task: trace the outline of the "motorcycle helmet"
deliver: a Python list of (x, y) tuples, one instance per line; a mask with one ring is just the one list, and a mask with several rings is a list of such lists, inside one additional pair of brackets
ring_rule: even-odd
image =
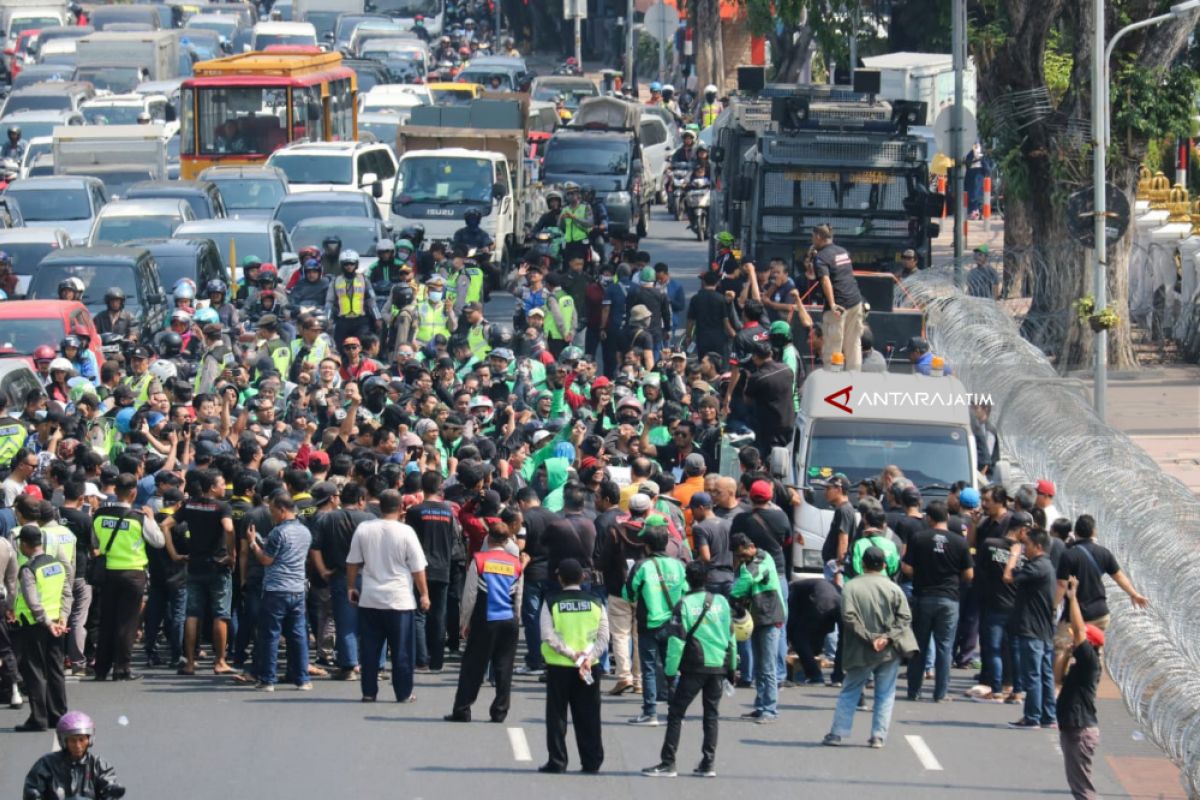
[(85, 290), (83, 282), (78, 277), (70, 277), (59, 282), (57, 290), (60, 297), (64, 289), (72, 291), (82, 295)]
[(127, 434), (131, 433), (131, 429), (132, 421), (137, 412), (135, 408), (131, 407), (127, 407), (120, 410), (116, 415), (115, 419), (118, 432), (122, 434)]
[(685, 135), (689, 132), (695, 135), (700, 132), (700, 128), (698, 124), (694, 123), (689, 123), (685, 129)]
[(682, 132), (682, 136), (685, 140), (690, 139), (694, 141), (696, 138), (696, 133), (690, 129), (686, 129)]
[(69, 347), (73, 347), (80, 351), (83, 346), (79, 337), (75, 335), (68, 335), (60, 342), (60, 351), (65, 354), (65, 350)]
[(241, 266), (242, 270), (244, 271), (248, 269), (257, 268), (261, 267), (263, 263), (257, 256), (249, 255), (242, 259)]
[(32, 356), (35, 362), (42, 361), (52, 361), (56, 355), (54, 348), (49, 345), (41, 345), (34, 349)]
[(83, 735), (88, 737), (89, 746), (94, 743), (95, 733), (95, 725), (92, 719), (83, 711), (70, 710), (60, 718), (56, 726), (56, 735), (60, 746), (66, 748), (68, 736)]
[(369, 394), (377, 392), (386, 392), (389, 387), (388, 381), (384, 378), (377, 375), (372, 375), (363, 382), (362, 389), (364, 394)]
[(481, 424), (487, 424), (491, 422), (494, 416), (494, 405), (492, 400), (488, 397), (483, 395), (472, 397), (469, 403), (469, 412), (476, 421)]
[(718, 89), (714, 84), (710, 84), (704, 87), (704, 95), (710, 99), (710, 102), (718, 94)]
[(194, 282), (189, 279), (184, 278), (176, 282), (172, 291), (172, 295), (175, 302), (182, 300), (192, 301), (195, 297), (196, 293)]
[(560, 362), (577, 362), (583, 358), (583, 351), (581, 348), (573, 346), (567, 346), (561, 353), (559, 358)]
[(359, 254), (353, 250), (344, 250), (339, 257), (339, 263), (343, 268), (350, 266), (357, 268), (359, 260)]
[(173, 358), (179, 355), (182, 349), (182, 338), (179, 333), (172, 331), (166, 331), (157, 336), (158, 348), (163, 358)]
[(748, 611), (744, 611), (742, 614), (732, 619), (732, 630), (736, 641), (741, 642), (749, 641), (753, 632), (754, 628), (753, 618)]
[(320, 248), (310, 245), (300, 249), (297, 254), (301, 262), (306, 264), (309, 259), (318, 260), (320, 257)]
[(545, 193), (545, 199), (548, 206), (552, 201), (557, 200), (560, 205), (563, 203), (563, 194), (556, 190), (551, 190)]
[(404, 240), (398, 243), (391, 240), (390, 238), (385, 237), (379, 239), (376, 244), (376, 251), (378, 255), (387, 252), (394, 252), (398, 249), (403, 249), (412, 250), (411, 242)]
[(172, 324), (179, 322), (188, 325), (190, 325), (192, 321), (192, 315), (181, 309), (177, 309), (170, 315), (170, 321)]
[(220, 294), (225, 295), (228, 290), (227, 286), (224, 281), (218, 279), (211, 280), (206, 284), (205, 291), (206, 296), (210, 296), (213, 294)]
[(675, 91), (674, 86), (670, 84), (665, 84), (662, 88), (662, 94), (665, 100), (669, 100), (673, 95)]
[(338, 235), (328, 235), (322, 241), (322, 248), (328, 250), (332, 247), (340, 248), (342, 244), (342, 241)]
[(274, 265), (269, 263), (264, 263), (261, 266), (259, 275), (257, 281), (262, 288), (271, 288), (278, 284), (280, 279), (277, 271)]
[(416, 249), (424, 241), (425, 230), (424, 226), (420, 224), (405, 226), (399, 233), (399, 238), (411, 241)]
[(202, 326), (212, 323), (220, 323), (219, 315), (215, 310), (209, 307), (205, 307), (197, 310), (193, 318), (197, 324)]
[(125, 292), (119, 287), (111, 287), (104, 293), (104, 300), (106, 304), (111, 300), (116, 299), (124, 302), (126, 298)]
[(68, 394), (69, 401), (73, 404), (78, 404), (81, 399), (87, 395), (96, 396), (96, 392), (90, 381), (85, 378), (77, 378), (69, 379), (68, 383), (70, 390)]
[(177, 370), (176, 366), (172, 361), (165, 359), (158, 359), (150, 365), (149, 370), (150, 374), (161, 383), (165, 384), (167, 380), (177, 377)]
[(662, 84), (657, 81), (652, 81), (649, 86), (649, 90), (653, 93), (661, 93), (662, 89)]
[(67, 359), (63, 357), (57, 357), (52, 359), (49, 368), (50, 372), (59, 371), (67, 372), (69, 373), (74, 372), (74, 368), (71, 362)]
[(512, 326), (506, 323), (492, 323), (488, 329), (488, 342), (491, 347), (496, 348), (511, 348), (515, 339), (515, 334)]
[(478, 225), (482, 218), (482, 212), (477, 208), (469, 208), (464, 214), (464, 221), (469, 225), (473, 224)]

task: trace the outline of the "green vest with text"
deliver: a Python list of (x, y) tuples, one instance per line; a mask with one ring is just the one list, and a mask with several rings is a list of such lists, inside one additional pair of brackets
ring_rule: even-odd
[(140, 376), (132, 375), (127, 376), (122, 383), (131, 387), (135, 396), (135, 406), (140, 406), (148, 402), (150, 386), (153, 380), (153, 376), (148, 371)]
[[(63, 564), (51, 556), (44, 553), (33, 558), (23, 569), (33, 569), (39, 599), (47, 620), (56, 621), (60, 619), (62, 610), (62, 598), (68, 572)], [(13, 611), (19, 624), (30, 626), (38, 624), (23, 592), (18, 592)]]
[(477, 266), (466, 266), (464, 271), (468, 278), (468, 286), (466, 292), (465, 303), (482, 302), (484, 282), (484, 273), (483, 269)]
[(106, 569), (113, 571), (143, 570), (148, 562), (143, 534), (142, 513), (124, 508), (112, 506), (99, 508), (93, 523), (93, 531), (98, 543), (98, 548), (103, 555), (107, 550)]
[(0, 468), (9, 467), (16, 454), (25, 444), (27, 437), (27, 431), (23, 423), (9, 417), (0, 426)]
[(477, 359), (482, 359), (490, 352), (491, 348), (487, 340), (486, 327), (481, 323), (471, 327), (468, 332), (467, 340), (473, 357)]
[[(581, 590), (567, 590), (548, 599), (549, 610), (555, 631), (566, 646), (575, 652), (583, 652), (595, 642), (603, 613), (601, 603), (597, 597)], [(575, 663), (542, 641), (541, 650), (545, 663), (552, 666), (575, 667)], [(598, 658), (592, 658), (591, 665), (598, 663)]]
[(443, 303), (422, 302), (417, 308), (417, 328), (415, 339), (423, 344), (431, 342), (436, 335), (441, 334), (449, 338), (449, 333), (447, 315)]
[(544, 319), (544, 329), (547, 340), (557, 340), (570, 341), (575, 336), (576, 318), (576, 310), (573, 298), (561, 289), (556, 291), (553, 296), (557, 303), (565, 331), (560, 331), (552, 313), (548, 309)]

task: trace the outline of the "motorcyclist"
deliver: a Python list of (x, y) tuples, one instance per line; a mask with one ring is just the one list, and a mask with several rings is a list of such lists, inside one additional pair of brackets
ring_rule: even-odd
[(431, 42), (431, 35), (425, 27), (423, 15), (418, 14), (414, 18), (413, 26), (410, 31), (424, 43), (427, 45)]
[(590, 207), (594, 224), (589, 238), (593, 248), (596, 252), (600, 261), (604, 261), (605, 253), (605, 242), (608, 236), (609, 228), (609, 215), (607, 206), (602, 196), (597, 194), (591, 186), (583, 188), (583, 197)]
[(227, 302), (228, 286), (222, 279), (212, 279), (205, 285), (205, 295), (209, 300), (209, 307), (217, 311), (221, 324), (229, 329), (235, 328), (239, 321), (237, 309), (231, 303)]
[(677, 124), (682, 121), (682, 114), (675, 96), (675, 90), (672, 84), (667, 84), (662, 87), (661, 98), (661, 104), (674, 118)]
[(190, 279), (182, 278), (177, 281), (172, 290), (173, 309), (182, 309), (190, 313), (194, 313), (195, 309), (196, 288), (194, 282)]
[(340, 347), (347, 337), (362, 337), (381, 327), (374, 292), (369, 280), (363, 275), (357, 273), (359, 257), (354, 250), (345, 250), (340, 255), (340, 275), (331, 282), (325, 301), (325, 316), (334, 320), (334, 340)]
[(702, 143), (696, 146), (696, 159), (692, 167), (691, 179), (702, 178), (713, 179), (713, 173), (712, 164), (709, 158), (709, 151), (707, 146)]
[(662, 85), (658, 81), (654, 81), (649, 85), (650, 97), (646, 104), (647, 106), (654, 107), (662, 105)]
[(397, 251), (402, 245), (407, 257), (412, 251), (412, 243), (406, 240), (396, 243), (386, 237), (379, 240), (376, 246), (377, 259), (369, 269), (367, 273), (377, 297), (387, 297), (391, 287), (398, 279), (400, 266), (405, 263), (407, 259), (403, 260), (397, 258)]
[[(176, 309), (171, 315), (168, 330), (177, 334), (180, 339), (179, 352), (184, 359), (195, 360), (199, 358), (203, 343), (200, 336), (196, 335), (193, 326), (193, 316), (185, 311)], [(213, 309), (208, 309), (214, 313), (218, 313)]]
[(71, 334), (63, 338), (60, 344), (60, 354), (70, 362), (76, 374), (90, 381), (94, 384), (98, 384), (99, 378), (99, 368), (94, 354), (87, 348), (79, 335)]
[(331, 279), (323, 274), (319, 259), (309, 258), (303, 263), (302, 272), (302, 278), (291, 291), (289, 296), (292, 306), (302, 313), (306, 308), (317, 309), (323, 308)]
[(22, 139), (22, 132), (19, 126), (10, 126), (7, 130), (7, 140), (4, 145), (0, 148), (0, 159), (11, 159), (15, 161), (20, 162), (23, 158), (26, 146), (26, 142)]
[(563, 232), (565, 245), (564, 258), (570, 258), (573, 253), (581, 252), (585, 247), (595, 223), (591, 206), (583, 201), (579, 185), (572, 182), (565, 185), (567, 204), (560, 216), (560, 228)]
[(58, 284), (58, 297), (60, 300), (81, 302), (84, 292), (86, 288), (81, 279), (74, 277), (70, 277), (65, 279)]
[(433, 60), (437, 62), (448, 61), (453, 62), (457, 62), (457, 52), (453, 46), (449, 36), (445, 35), (440, 37), (436, 51)]
[(446, 259), (446, 250), (447, 246), (444, 241), (438, 240), (431, 243), (428, 250), (420, 251), (416, 254), (416, 271), (421, 280), (425, 280), (441, 267)]
[(539, 233), (546, 228), (552, 227), (557, 228), (562, 211), (563, 199), (561, 192), (552, 189), (546, 192), (545, 197), (548, 210), (539, 217), (538, 221), (532, 230), (532, 235)]
[(114, 768), (91, 752), (95, 734), (95, 725), (89, 716), (79, 711), (67, 711), (56, 724), (56, 736), (61, 750), (47, 754), (38, 759), (25, 777), (22, 800), (59, 800), (63, 798), (95, 798), (99, 800), (115, 800), (124, 796), (127, 789), (117, 782)]
[(494, 243), (491, 235), (482, 229), (480, 225), (483, 215), (481, 210), (477, 208), (468, 208), (464, 215), (465, 226), (456, 231), (453, 238), (453, 243), (478, 250), (491, 248)]
[(329, 235), (324, 238), (322, 242), (322, 251), (320, 259), (324, 275), (333, 277), (339, 275), (339, 267), (340, 255), (342, 247), (342, 241), (340, 237), (336, 235)]
[(131, 313), (125, 310), (126, 294), (120, 287), (111, 287), (104, 293), (105, 310), (94, 319), (98, 334), (113, 333), (125, 338), (131, 338), (136, 339), (136, 323)]
[(676, 149), (671, 157), (672, 166), (686, 162), (690, 162), (694, 160), (696, 156), (696, 145), (697, 137), (696, 124), (688, 124), (682, 134), (683, 143), (680, 148)]
[(516, 48), (514, 39), (510, 36), (503, 39), (503, 55), (514, 58), (519, 58), (522, 56), (517, 48)]
[(398, 235), (398, 239), (406, 239), (412, 243), (414, 253), (420, 250), (425, 238), (425, 229), (422, 224), (417, 223), (408, 225), (401, 229)]
[(235, 296), (235, 301), (243, 307), (257, 292), (258, 275), (262, 265), (261, 259), (253, 255), (248, 255), (242, 258), (239, 283)]
[(718, 89), (715, 85), (709, 84), (704, 88), (703, 97), (697, 116), (698, 123), (702, 129), (710, 127), (719, 115), (722, 109), (717, 100)]

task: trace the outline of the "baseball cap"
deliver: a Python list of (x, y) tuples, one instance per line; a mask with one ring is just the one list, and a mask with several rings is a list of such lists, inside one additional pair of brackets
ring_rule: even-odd
[(658, 485), (653, 481), (646, 480), (640, 483), (639, 486), (639, 493), (646, 495), (652, 499), (658, 497), (660, 490)]
[(274, 314), (266, 314), (259, 318), (256, 327), (261, 328), (273, 328), (277, 326), (278, 320)]
[(684, 459), (684, 472), (690, 475), (700, 475), (705, 471), (706, 463), (703, 456), (698, 453), (691, 453)]
[(529, 310), (527, 313), (527, 316), (545, 316), (545, 309), (539, 306)]
[(45, 499), (41, 490), (36, 484), (29, 483), (24, 489), (23, 493), (39, 500)]
[(1036, 486), (1036, 490), (1037, 494), (1045, 495), (1050, 497), (1054, 497), (1056, 493), (1056, 487), (1054, 483), (1047, 479), (1038, 479)]
[(549, 430), (537, 430), (532, 436), (532, 443), (536, 445), (553, 435)]
[(961, 506), (965, 509), (974, 509), (979, 507), (980, 503), (980, 495), (977, 489), (970, 487), (966, 487), (959, 492), (959, 499)]
[(915, 259), (917, 256), (916, 251), (912, 249), (906, 249), (901, 253), (902, 258), (908, 259), (911, 258)]
[(328, 481), (321, 481), (314, 485), (310, 491), (314, 503), (318, 506), (322, 505), (338, 495), (338, 489), (336, 485)]
[(989, 248), (987, 244), (982, 244), (975, 248), (974, 252), (979, 253), (987, 254), (990, 252)]
[(758, 502), (770, 501), (774, 494), (772, 485), (768, 482), (764, 480), (757, 480), (751, 486), (749, 492), (750, 500)]
[(328, 467), (330, 463), (330, 461), (328, 454), (322, 451), (310, 452), (308, 459), (309, 465), (317, 464)]
[(925, 352), (929, 350), (929, 345), (926, 339), (918, 336), (915, 336), (910, 338), (906, 347), (902, 349), (902, 352)]
[(862, 556), (862, 563), (865, 568), (873, 570), (883, 569), (886, 559), (883, 549), (873, 546), (866, 549)]
[(208, 337), (218, 336), (222, 334), (224, 328), (218, 323), (207, 323), (202, 329), (203, 334)]
[(463, 310), (466, 311), (478, 311), (482, 312), (484, 310), (482, 304), (478, 302), (471, 302), (464, 305)]
[(138, 346), (133, 349), (131, 353), (131, 357), (137, 359), (149, 359), (151, 356), (150, 350), (144, 346)]
[(1022, 511), (1015, 511), (1010, 516), (1009, 529), (1024, 528), (1031, 528), (1034, 522), (1032, 517), (1028, 512)]
[(1094, 648), (1104, 647), (1106, 637), (1104, 632), (1096, 626), (1088, 623), (1085, 627), (1085, 632), (1087, 640)]
[(687, 507), (693, 509), (700, 507), (711, 508), (713, 505), (713, 500), (710, 494), (706, 492), (698, 492), (692, 495)]
[(642, 513), (649, 511), (652, 505), (652, 499), (647, 495), (639, 493), (633, 495), (629, 501), (629, 508), (631, 512)]
[(849, 491), (850, 487), (849, 479), (843, 473), (837, 473), (819, 484), (826, 488), (837, 487), (844, 491)]
[(771, 334), (791, 334), (791, 329), (789, 323), (783, 320), (777, 320), (770, 325), (769, 332)]

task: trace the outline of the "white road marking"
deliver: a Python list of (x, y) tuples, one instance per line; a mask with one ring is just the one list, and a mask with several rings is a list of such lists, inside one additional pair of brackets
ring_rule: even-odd
[(508, 727), (507, 731), (514, 757), (517, 762), (532, 762), (532, 757), (531, 752), (523, 729), (519, 727)]
[(905, 735), (905, 740), (913, 751), (925, 770), (934, 771), (942, 771), (943, 767), (922, 737), (918, 735)]

